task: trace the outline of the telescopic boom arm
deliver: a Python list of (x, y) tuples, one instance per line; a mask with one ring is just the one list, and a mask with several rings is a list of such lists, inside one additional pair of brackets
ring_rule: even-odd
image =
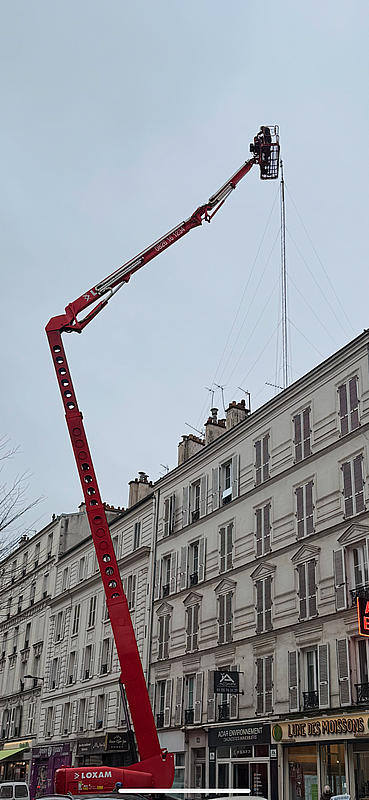
[[(279, 152), (278, 127), (272, 128), (262, 127), (249, 149), (255, 154), (203, 205), (198, 208), (190, 217), (66, 307), (64, 314), (51, 319), (46, 327), (46, 331), (64, 407), (67, 425), (85, 500), (88, 519), (102, 577), (111, 624), (121, 669), (120, 681), (124, 686), (135, 732), (140, 762), (122, 770), (122, 783), (127, 786), (165, 788), (171, 788), (174, 775), (173, 755), (160, 747), (130, 615), (109, 530), (104, 507), (102, 502), (82, 420), (82, 414), (79, 409), (61, 337), (62, 332), (80, 332), (107, 304), (111, 296), (129, 280), (131, 275), (191, 230), (205, 221), (209, 222), (241, 180), (251, 169), (254, 164), (259, 163), (262, 179), (276, 178), (278, 174)], [(93, 309), (81, 320), (77, 316), (95, 303)]]

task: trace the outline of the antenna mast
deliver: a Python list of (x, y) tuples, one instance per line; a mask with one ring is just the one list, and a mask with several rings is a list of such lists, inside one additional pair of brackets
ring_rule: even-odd
[(281, 276), (282, 298), (282, 345), (283, 367), (283, 388), (287, 388), (288, 384), (288, 341), (287, 318), (287, 284), (286, 261), (285, 232), (285, 202), (284, 183), (283, 160), (280, 161), (281, 172), (280, 193), (281, 215)]

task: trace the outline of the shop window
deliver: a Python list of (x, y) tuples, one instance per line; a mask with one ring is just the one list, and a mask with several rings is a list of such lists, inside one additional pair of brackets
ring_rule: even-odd
[(218, 763), (218, 781), (217, 785), (219, 789), (229, 789), (229, 763)]
[(178, 753), (174, 753), (174, 762), (175, 768), (174, 781), (172, 785), (172, 790), (179, 789), (184, 789), (185, 767), (185, 752), (180, 752)]
[(256, 549), (256, 555), (260, 556), (270, 552), (271, 548), (270, 544), (271, 528), (270, 518), (271, 504), (269, 503), (260, 508), (256, 509), (255, 514), (255, 527)]
[(267, 433), (262, 439), (258, 440), (254, 443), (255, 455), (255, 481), (256, 487), (270, 478), (269, 466), (269, 461), (270, 457), (269, 450), (269, 443), (270, 437)]
[(358, 800), (366, 800), (369, 792), (369, 783), (368, 779), (369, 773), (369, 746), (367, 743), (359, 742), (353, 742), (353, 761), (355, 781), (355, 788), (354, 797)]
[(302, 798), (318, 798), (317, 755), (317, 749), (315, 744), (311, 745), (293, 746), (288, 748), (288, 760), (289, 800), (299, 800)]
[(330, 786), (333, 795), (345, 795), (347, 792), (347, 788), (345, 762), (345, 744), (322, 744), (320, 748), (321, 758), (321, 784)]
[(295, 463), (296, 463), (310, 456), (311, 452), (310, 435), (311, 435), (310, 420), (310, 408), (306, 408), (303, 412), (299, 413), (293, 418), (294, 430)]
[(350, 380), (338, 387), (339, 408), (340, 426), (340, 430), (341, 436), (343, 436), (359, 427), (359, 417), (358, 382), (358, 377), (354, 376)]

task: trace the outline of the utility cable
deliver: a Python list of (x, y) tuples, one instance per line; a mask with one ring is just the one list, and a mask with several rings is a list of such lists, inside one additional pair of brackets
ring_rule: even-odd
[(299, 329), (290, 319), (288, 321), (300, 334), (310, 345), (312, 347), (316, 350), (316, 352), (322, 357), (323, 361), (325, 357), (316, 347)]
[(280, 320), (268, 340), (266, 344), (260, 353), (252, 366), (244, 378), (241, 382), (241, 385), (245, 382), (255, 366), (256, 365), (266, 349), (276, 332), (281, 325), (281, 320)]
[(302, 298), (305, 302), (308, 307), (313, 314), (326, 332), (332, 340), (336, 347), (339, 348), (340, 345), (337, 343), (333, 337), (330, 332), (323, 323), (321, 319), (317, 314), (309, 303), (293, 280), (289, 274), (289, 280), (293, 285)]

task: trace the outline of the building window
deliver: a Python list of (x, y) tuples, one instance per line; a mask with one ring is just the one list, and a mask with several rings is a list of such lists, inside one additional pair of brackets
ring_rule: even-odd
[(136, 575), (132, 574), (124, 581), (125, 587), (125, 591), (127, 599), (128, 607), (130, 611), (135, 608), (136, 594)]
[(164, 615), (159, 617), (158, 622), (158, 659), (161, 660), (165, 659), (169, 657), (169, 643), (170, 621), (170, 615)]
[(53, 735), (54, 729), (54, 707), (50, 705), (47, 709), (46, 716), (46, 737), (50, 737)]
[(357, 697), (356, 698), (357, 703), (369, 703), (369, 664), (368, 639), (360, 637), (357, 643), (357, 655), (358, 671), (359, 683), (355, 685)]
[(198, 648), (199, 617), (199, 606), (198, 604), (188, 607), (186, 611), (187, 618), (186, 635), (186, 652), (196, 651)]
[(207, 475), (204, 475), (191, 485), (183, 487), (182, 510), (182, 527), (195, 522), (206, 515), (207, 509)]
[(273, 667), (273, 659), (272, 655), (256, 659), (256, 714), (260, 715), (272, 713), (273, 709), (273, 677), (272, 673)]
[(355, 376), (347, 382), (338, 387), (339, 406), (340, 428), (341, 436), (345, 435), (359, 427), (358, 390), (358, 377)]
[(51, 558), (52, 554), (53, 540), (53, 533), (51, 533), (48, 535), (47, 544), (47, 557), (48, 559)]
[(62, 576), (62, 591), (66, 591), (69, 587), (69, 568), (67, 567), (65, 568), (64, 568)]
[(295, 462), (299, 462), (311, 455), (311, 450), (310, 437), (311, 433), (310, 422), (310, 408), (306, 408), (303, 412), (299, 413), (293, 418), (294, 432)]
[(313, 482), (311, 481), (295, 490), (296, 498), (296, 505), (297, 509), (296, 513), (297, 521), (297, 539), (302, 538), (314, 532), (313, 509), (314, 511), (313, 500)]
[(102, 729), (104, 725), (105, 705), (105, 699), (106, 699), (104, 694), (99, 694), (97, 700), (96, 723), (96, 729)]
[(171, 556), (169, 555), (162, 559), (162, 566), (161, 570), (162, 576), (162, 596), (165, 597), (169, 595), (170, 591), (170, 586), (171, 564)]
[(199, 540), (190, 544), (189, 549), (189, 578), (190, 586), (196, 585), (198, 583), (199, 565)]
[(271, 528), (270, 517), (271, 505), (269, 503), (255, 510), (256, 538), (256, 555), (260, 556), (270, 552), (271, 548), (270, 542), (271, 536)]
[(18, 626), (14, 628), (13, 641), (13, 653), (17, 653), (19, 634), (19, 626)]
[(86, 568), (86, 561), (85, 557), (81, 557), (79, 561), (78, 577), (79, 581), (83, 581), (85, 579), (86, 575), (85, 576)]
[(359, 455), (353, 459), (342, 464), (344, 507), (344, 514), (346, 518), (365, 511), (364, 494), (364, 484), (362, 470), (363, 455)]
[(85, 727), (86, 705), (86, 699), (82, 697), (79, 701), (78, 714), (78, 731), (80, 732), (84, 731)]
[(23, 554), (22, 573), (23, 578), (25, 576), (27, 571), (28, 555), (28, 551)]
[(267, 433), (262, 439), (255, 441), (254, 445), (255, 451), (255, 482), (257, 486), (269, 479), (270, 476), (269, 471), (269, 461), (270, 457), (269, 452), (269, 441), (270, 437)]
[(30, 622), (26, 624), (25, 634), (24, 643), (24, 649), (26, 649), (28, 648), (30, 643), (31, 627), (31, 623)]
[(205, 536), (188, 545), (181, 548), (179, 571), (179, 591), (186, 588), (189, 585), (194, 585), (203, 581), (205, 576)]
[(59, 611), (56, 618), (55, 633), (55, 642), (59, 642), (62, 638), (63, 637), (64, 617), (64, 611)]
[(74, 683), (76, 679), (77, 659), (77, 652), (75, 651), (71, 651), (69, 657), (68, 668), (67, 679), (67, 683), (70, 684)]
[(157, 682), (156, 697), (156, 728), (164, 728), (164, 721), (165, 699), (166, 681), (165, 680)]
[(4, 631), (3, 636), (2, 643), (2, 647), (1, 660), (5, 659), (6, 655), (7, 647), (7, 641), (8, 633)]
[(96, 609), (97, 597), (98, 596), (94, 595), (90, 598), (89, 604), (88, 623), (88, 628), (94, 627), (95, 625), (96, 613)]
[(172, 787), (173, 790), (180, 789), (184, 789), (185, 769), (185, 752), (174, 753), (174, 760), (175, 766), (174, 781)]
[(71, 710), (70, 703), (68, 702), (64, 704), (63, 711), (62, 727), (63, 735), (67, 735), (69, 733), (70, 729), (70, 712)]
[(76, 604), (74, 608), (73, 619), (72, 632), (72, 636), (77, 635), (79, 631), (80, 613), (80, 604)]
[(35, 546), (34, 564), (34, 568), (37, 568), (39, 564), (40, 556), (40, 543), (37, 543)]
[(23, 595), (19, 595), (18, 600), (18, 605), (17, 612), (18, 614), (21, 613), (23, 604)]
[(52, 690), (58, 687), (59, 682), (60, 662), (60, 658), (55, 658), (51, 660), (50, 677), (50, 689)]
[(174, 532), (175, 512), (175, 494), (173, 494), (164, 500), (164, 505), (163, 528), (163, 535), (167, 536)]
[(31, 607), (33, 605), (35, 601), (36, 587), (36, 583), (32, 583), (30, 589), (30, 603)]
[(316, 564), (315, 560), (311, 560), (297, 566), (298, 582), (299, 608), (299, 619), (302, 620), (311, 618), (317, 616), (316, 578)]
[(119, 544), (120, 546), (119, 536), (117, 535), (118, 536), (114, 536), (112, 540), (113, 544), (113, 547), (116, 558), (118, 560), (120, 556), (120, 549)]
[(94, 645), (87, 645), (84, 650), (84, 655), (82, 663), (81, 676), (84, 681), (92, 677), (93, 673), (94, 648)]
[(191, 511), (191, 522), (197, 521), (200, 517), (200, 479), (191, 486), (191, 501), (190, 505)]
[(33, 733), (34, 731), (34, 726), (35, 708), (35, 704), (31, 701), (28, 706), (27, 727), (27, 734), (29, 735)]
[(232, 569), (233, 565), (232, 561), (233, 551), (233, 522), (230, 522), (227, 526), (220, 528), (219, 535), (220, 533), (220, 573), (223, 573), (227, 571)]
[(221, 644), (233, 641), (232, 640), (232, 617), (233, 595), (232, 591), (223, 595), (219, 595), (218, 600), (218, 643)]
[(185, 721), (184, 719), (185, 725), (194, 725), (194, 703), (195, 681), (195, 676), (188, 676), (186, 679), (186, 690)]
[(112, 651), (111, 642), (111, 638), (107, 638), (102, 641), (101, 655), (101, 659), (100, 674), (106, 674), (110, 671), (111, 667)]
[(11, 615), (12, 601), (12, 597), (10, 596), (7, 601), (6, 610), (6, 618), (9, 619)]
[(272, 630), (272, 623), (271, 614), (272, 604), (271, 591), (272, 577), (268, 575), (265, 579), (256, 581), (255, 588), (256, 586), (256, 633), (258, 634)]
[(42, 597), (44, 600), (47, 596), (48, 592), (49, 576), (49, 573), (45, 573), (43, 577), (42, 593)]
[(134, 527), (133, 550), (137, 550), (140, 546), (141, 530), (141, 522), (135, 522)]
[(330, 698), (329, 693), (329, 643), (310, 648), (304, 651), (304, 676), (305, 690), (303, 693), (304, 710), (329, 707)]

